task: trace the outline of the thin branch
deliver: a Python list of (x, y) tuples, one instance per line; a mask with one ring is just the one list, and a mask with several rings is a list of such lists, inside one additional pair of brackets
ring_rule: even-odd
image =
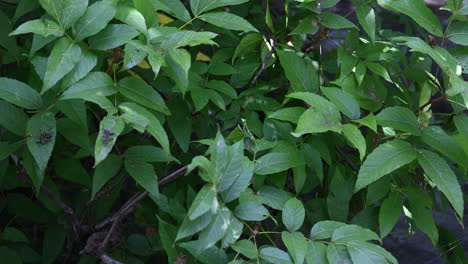
[(105, 253), (104, 253), (100, 255), (100, 258), (104, 263), (109, 264), (125, 264), (112, 258)]
[(266, 68), (268, 61), (272, 56), (275, 51), (276, 47), (275, 45), (275, 41), (272, 37), (272, 44), (271, 49), (267, 55), (263, 58), (261, 66), (259, 70), (253, 78), (250, 83), (250, 86), (253, 87), (261, 75), (266, 69)]
[[(86, 207), (90, 207), (94, 202), (100, 200), (109, 196), (112, 192), (122, 181), (125, 178), (126, 174), (127, 173), (122, 173), (118, 180), (111, 185), (106, 187), (102, 189), (91, 199), (87, 202)], [(121, 169), (117, 174), (117, 175), (120, 174), (123, 169)]]
[[(59, 206), (68, 216), (70, 219), (75, 236), (79, 236), (80, 230), (80, 223), (78, 218), (73, 209), (64, 202), (46, 187), (42, 185), (40, 188), (40, 192), (46, 196)], [(33, 184), (29, 178), (20, 172), (18, 175), (20, 177), (21, 181), (30, 185), (33, 186)]]
[(350, 160), (346, 153), (342, 152), (344, 151), (342, 150), (337, 146), (336, 147), (337, 151), (342, 155), (345, 160), (350, 166), (354, 171), (358, 172), (359, 170), (359, 169), (354, 163), (351, 159)]
[(417, 113), (422, 110), (429, 105), (430, 105), (437, 102), (447, 100), (448, 98), (448, 96), (444, 96), (446, 95), (436, 98), (430, 100), (424, 104), (413, 111), (415, 113)]
[(309, 52), (310, 53), (313, 50), (319, 47), (322, 43), (322, 42), (328, 38), (328, 35), (330, 31), (330, 29), (323, 27), (321, 27), (319, 33), (316, 34), (314, 39), (308, 44), (302, 47), (301, 49), (304, 53), (302, 57), (303, 58), (305, 58)]
[[(99, 230), (112, 223), (111, 227), (96, 252), (94, 252), (96, 256), (100, 256), (102, 260), (106, 263), (120, 263), (118, 262), (106, 262), (102, 258), (107, 256), (104, 252), (108, 244), (120, 221), (136, 209), (138, 203), (149, 194), (146, 190), (145, 192), (135, 194), (113, 215), (95, 226), (95, 230)], [(182, 175), (187, 169), (189, 165), (185, 165), (171, 174), (165, 177), (158, 182), (158, 186), (162, 186), (171, 182), (175, 180)], [(93, 253), (91, 252), (85, 252), (88, 253)]]

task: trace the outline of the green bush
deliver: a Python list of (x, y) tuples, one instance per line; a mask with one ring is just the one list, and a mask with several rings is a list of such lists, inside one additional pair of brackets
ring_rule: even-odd
[(455, 237), (433, 220), (432, 210), (455, 215), (463, 226), (464, 197), (459, 182), (467, 180), (468, 158), (468, 118), (464, 113), (468, 104), (467, 66), (468, 56), (468, 2), (460, 0), (448, 0), (442, 11), (449, 15), (442, 22), (422, 0), (290, 0), (284, 1), (214, 0), (1, 0), (0, 5), (0, 167), (1, 213), (0, 260), (5, 263), (111, 263), (270, 263), (274, 264), (357, 263), (398, 263), (381, 244), (403, 214), (412, 231), (422, 230), (448, 263), (467, 263), (464, 253)]

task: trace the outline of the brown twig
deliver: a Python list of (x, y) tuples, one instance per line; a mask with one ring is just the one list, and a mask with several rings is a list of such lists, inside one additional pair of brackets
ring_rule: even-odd
[[(113, 215), (95, 226), (95, 229), (98, 230), (102, 229), (109, 224), (112, 223), (111, 227), (105, 236), (101, 243), (96, 252), (83, 251), (83, 253), (90, 253), (101, 257), (102, 260), (106, 263), (118, 263), (120, 262), (105, 262), (103, 256), (107, 256), (104, 252), (108, 244), (120, 221), (132, 212), (134, 211), (138, 203), (149, 194), (146, 190), (145, 192), (135, 194)], [(169, 183), (173, 181), (182, 175), (187, 169), (189, 165), (185, 165), (171, 174), (165, 177), (158, 182), (159, 187)]]
[[(126, 175), (126, 173), (122, 173), (117, 181), (115, 182), (111, 185), (101, 189), (94, 197), (87, 202), (86, 207), (90, 207), (94, 202), (102, 199), (108, 197), (113, 190), (120, 184), (125, 177)], [(122, 169), (115, 175), (119, 175), (122, 171), (124, 169)]]
[[(46, 187), (42, 185), (40, 188), (40, 192), (46, 196), (59, 206), (68, 216), (69, 217), (72, 224), (72, 228), (74, 233), (76, 237), (78, 237), (80, 233), (80, 223), (78, 218), (73, 209), (64, 202)], [(20, 177), (21, 181), (30, 185), (33, 186), (33, 184), (29, 178), (22, 173), (19, 173), (18, 176)]]
[(346, 153), (342, 152), (344, 151), (342, 150), (337, 146), (336, 147), (337, 151), (342, 155), (345, 160), (350, 166), (353, 170), (354, 171), (359, 171), (359, 169), (354, 163), (351, 159), (350, 160)]
[(441, 96), (437, 98), (431, 99), (427, 102), (413, 111), (415, 113), (417, 113), (429, 105), (440, 101), (444, 101), (444, 100), (448, 99), (448, 96), (443, 95), (445, 96)]
[(330, 31), (330, 28), (320, 27), (319, 31), (315, 36), (313, 40), (308, 44), (302, 47), (301, 49), (304, 53), (302, 57), (303, 58), (305, 58), (309, 52), (310, 53), (313, 50), (320, 46), (324, 40), (326, 40)]
[(268, 61), (272, 56), (275, 51), (276, 47), (276, 41), (274, 37), (270, 39), (272, 40), (271, 46), (271, 49), (267, 55), (263, 58), (261, 66), (259, 70), (253, 78), (250, 83), (250, 86), (253, 87), (262, 73), (266, 70), (266, 66), (268, 62)]

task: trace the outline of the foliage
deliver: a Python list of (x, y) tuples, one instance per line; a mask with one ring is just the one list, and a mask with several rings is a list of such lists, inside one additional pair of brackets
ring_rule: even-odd
[[(8, 263), (98, 263), (157, 263), (298, 263), (398, 263), (382, 246), (382, 239), (390, 233), (403, 212), (412, 230), (422, 230), (450, 263), (467, 263), (462, 249), (446, 246), (455, 243), (453, 235), (435, 223), (431, 210), (445, 212), (449, 207), (463, 224), (464, 197), (459, 181), (467, 181), (468, 137), (468, 84), (465, 80), (468, 68), (467, 1), (448, 0), (444, 9), (452, 14), (443, 23), (422, 0), (352, 0), (353, 11), (343, 15), (336, 6), (351, 4), (340, 0), (287, 0), (284, 6), (275, 1), (223, 0), (4, 0), (0, 2), (0, 143), (1, 233), (0, 258)], [(404, 24), (401, 30), (391, 26), (396, 20)], [(440, 112), (440, 104), (448, 108)]]

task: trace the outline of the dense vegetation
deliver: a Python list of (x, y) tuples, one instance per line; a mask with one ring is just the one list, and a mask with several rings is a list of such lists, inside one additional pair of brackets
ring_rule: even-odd
[(468, 84), (464, 79), (468, 70), (468, 1), (450, 0), (442, 8), (446, 18), (440, 20), (422, 0), (271, 0), (0, 0), (0, 263), (27, 263), (234, 263), (312, 264), (321, 263), (398, 263), (380, 244), (401, 217), (410, 224), (407, 232), (423, 231), (448, 263), (468, 263), (456, 237), (434, 221), (431, 212), (437, 211), (457, 218), (463, 226), (464, 196), (459, 182), (468, 180), (468, 117), (463, 113), (468, 105)]

